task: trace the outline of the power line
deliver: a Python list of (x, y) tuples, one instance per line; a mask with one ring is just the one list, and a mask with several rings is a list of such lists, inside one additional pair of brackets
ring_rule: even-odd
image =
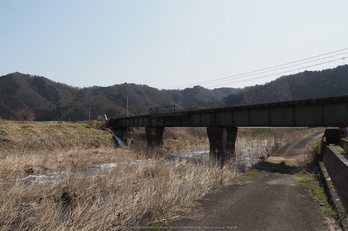
[[(348, 53), (348, 48), (343, 48), (345, 49), (342, 49), (318, 55), (307, 58), (278, 65), (253, 71), (248, 72), (234, 75), (222, 78), (215, 79), (199, 82), (171, 87), (171, 89), (176, 88), (181, 88), (190, 86), (195, 85), (206, 85), (215, 84), (218, 82), (222, 82), (229, 81), (233, 79), (237, 79), (244, 78), (249, 76), (258, 75), (262, 74), (279, 70), (286, 69), (291, 67), (303, 65), (309, 63), (317, 62), (318, 61), (335, 57), (346, 54)], [(327, 62), (324, 62), (320, 64), (311, 65), (313, 66), (317, 66), (325, 63)], [(308, 66), (304, 67), (298, 69), (308, 68)], [(334, 54), (341, 51), (342, 53), (338, 54)], [(332, 55), (330, 57), (326, 55)], [(347, 51), (346, 52), (342, 52), (343, 51)], [(287, 71), (285, 72), (289, 72), (291, 71)], [(326, 56), (328, 57), (322, 57)], [(318, 58), (321, 57), (323, 58)], [(330, 62), (332, 61), (327, 61)], [(274, 75), (276, 74), (271, 74)]]
[[(286, 67), (279, 68), (274, 70), (270, 70), (279, 67), (288, 65), (319, 57), (338, 52), (345, 50), (348, 50), (348, 48), (344, 48), (346, 49), (343, 49), (332, 52), (327, 53), (320, 55), (315, 56), (308, 58), (295, 61), (279, 65), (261, 69), (254, 71), (249, 72), (226, 77), (212, 80), (200, 82), (196, 82), (196, 83), (177, 86), (175, 87), (182, 87), (194, 85), (200, 84), (199, 85), (203, 84), (205, 85), (213, 83), (220, 82), (232, 79), (244, 77), (264, 73), (271, 72), (276, 70), (288, 68), (294, 66), (302, 65), (303, 64), (320, 60), (322, 60), (320, 59), (315, 60), (293, 65)], [(344, 53), (338, 54), (328, 57), (322, 58), (322, 59), (326, 59), (332, 57), (348, 53), (346, 52)], [(264, 71), (267, 70), (269, 71)]]
[[(253, 80), (266, 78), (269, 77), (276, 75), (283, 75), (283, 74), (295, 71), (302, 70), (302, 69), (312, 67), (321, 65), (337, 61), (342, 59), (342, 58), (338, 58), (338, 59), (331, 60), (324, 62), (307, 66), (299, 68), (289, 70), (281, 72), (275, 73), (268, 75), (258, 77), (248, 78), (243, 80), (237, 81), (223, 83), (226, 84), (237, 83), (248, 82)], [(217, 85), (216, 84), (210, 87), (218, 86), (221, 84)], [(344, 57), (343, 58), (348, 58), (348, 56)]]
[[(233, 79), (238, 79), (250, 76), (253, 76), (262, 74), (276, 71), (286, 69), (293, 67), (315, 62), (339, 56), (346, 54), (348, 54), (348, 52), (347, 52), (327, 57), (313, 60), (308, 61), (300, 63), (301, 64), (296, 64), (284, 67), (276, 68), (276, 69), (259, 72), (250, 74), (247, 74), (243, 75), (243, 74), (235, 76), (228, 78), (218, 80), (210, 81), (206, 81), (208, 82), (204, 85), (209, 85), (209, 82), (215, 83), (218, 82), (222, 82)], [(306, 66), (304, 67), (302, 67), (294, 70), (298, 70), (309, 67), (311, 66)], [(324, 64), (327, 62), (324, 62), (320, 64)], [(285, 73), (288, 72), (290, 71), (285, 71)], [(316, 66), (317, 66), (317, 64), (313, 65)], [(274, 74), (278, 74), (280, 73), (276, 73)], [(280, 74), (282, 73), (281, 71)], [(337, 61), (336, 59), (335, 61)], [(329, 60), (328, 62), (330, 62)]]

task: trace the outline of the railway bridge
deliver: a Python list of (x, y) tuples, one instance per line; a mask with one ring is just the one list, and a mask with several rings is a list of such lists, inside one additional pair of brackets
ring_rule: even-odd
[(348, 95), (336, 97), (320, 98), (301, 100), (248, 105), (187, 111), (180, 111), (174, 106), (169, 106), (150, 109), (148, 115), (135, 116), (110, 119), (107, 126), (114, 131), (124, 131), (129, 127), (145, 127), (148, 147), (151, 147), (162, 144), (163, 131), (165, 127), (207, 127), (207, 131), (210, 144), (210, 157), (215, 158), (222, 163), (234, 154), (237, 133), (238, 127), (347, 127), (348, 123)]

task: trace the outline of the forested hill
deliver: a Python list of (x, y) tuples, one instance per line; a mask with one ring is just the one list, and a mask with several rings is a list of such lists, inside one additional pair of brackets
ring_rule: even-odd
[(223, 106), (227, 106), (251, 104), (295, 100), (315, 98), (330, 97), (335, 96), (348, 95), (348, 65), (343, 65), (333, 69), (328, 69), (320, 71), (307, 71), (292, 75), (284, 76), (264, 85), (258, 85), (244, 89), (238, 93), (227, 97), (223, 101)]
[(44, 77), (22, 74), (17, 72), (0, 77), (0, 117), (4, 119), (25, 119), (48, 120), (65, 120), (68, 118), (71, 120), (84, 120), (96, 118), (100, 115), (110, 117), (126, 115), (126, 92), (128, 92), (129, 111), (131, 115), (147, 113), (148, 108), (171, 105), (175, 105), (181, 109), (187, 109), (192, 107), (197, 103), (221, 99), (241, 89), (223, 88), (211, 90), (197, 86), (193, 88), (189, 88), (182, 90), (160, 90), (145, 85), (127, 84), (123, 84), (106, 87), (101, 87), (77, 88), (60, 83), (54, 82)]
[(10, 74), (0, 77), (0, 118), (6, 119), (64, 120), (84, 120), (96, 118), (100, 116), (117, 117), (126, 115), (126, 94), (128, 90), (129, 111), (130, 115), (146, 114), (149, 108), (171, 105), (175, 105), (181, 110), (190, 109), (216, 107), (284, 101), (335, 96), (348, 95), (348, 64), (337, 68), (320, 71), (307, 71), (292, 75), (281, 77), (269, 83), (241, 89), (227, 88), (222, 88), (211, 90), (198, 86), (181, 90), (160, 90), (145, 85), (123, 84), (106, 87), (100, 87), (78, 88), (55, 82), (44, 77), (15, 73)]

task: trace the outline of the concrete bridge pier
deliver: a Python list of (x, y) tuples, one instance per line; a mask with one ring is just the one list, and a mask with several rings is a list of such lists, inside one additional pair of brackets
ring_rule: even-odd
[[(222, 165), (228, 160), (232, 157), (234, 157), (235, 151), (235, 144), (237, 135), (238, 127), (208, 127), (207, 132), (210, 144), (210, 159)], [(147, 140), (147, 147), (150, 149), (163, 145), (163, 139), (164, 127), (146, 127), (145, 129)]]
[(210, 159), (214, 161), (218, 161), (222, 166), (229, 158), (234, 157), (235, 151), (235, 143), (237, 135), (238, 128), (236, 127), (208, 127), (207, 132), (210, 144)]
[(147, 147), (150, 148), (156, 147), (162, 145), (163, 143), (163, 139), (164, 127), (146, 127), (145, 129), (147, 140)]

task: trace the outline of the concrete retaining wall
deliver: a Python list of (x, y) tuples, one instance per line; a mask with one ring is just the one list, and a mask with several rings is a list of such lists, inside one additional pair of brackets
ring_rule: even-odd
[(348, 207), (348, 160), (344, 158), (341, 154), (335, 151), (334, 148), (325, 142), (323, 145), (322, 153), (323, 161), (326, 167), (331, 179), (340, 198), (342, 203), (346, 209), (347, 211)]
[(344, 138), (340, 138), (340, 142), (339, 140), (340, 144), (340, 146), (343, 148), (346, 153), (348, 153), (348, 141)]

